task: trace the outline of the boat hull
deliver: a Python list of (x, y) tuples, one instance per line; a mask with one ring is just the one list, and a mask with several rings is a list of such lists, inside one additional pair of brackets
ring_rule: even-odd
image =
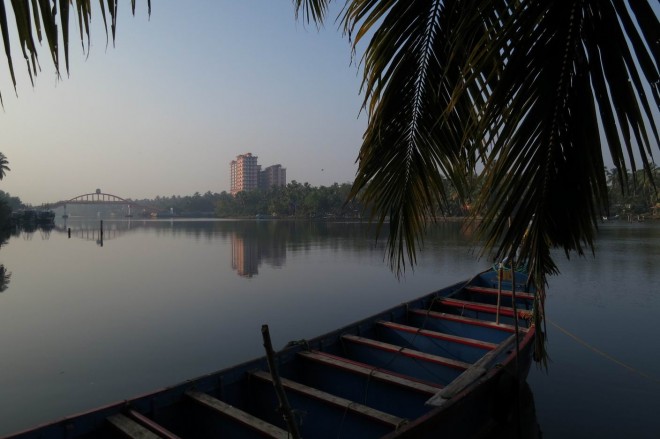
[(124, 428), (134, 429), (135, 437), (201, 438), (208, 437), (289, 437), (274, 384), (287, 396), (303, 437), (326, 438), (458, 438), (483, 437), (495, 425), (505, 422), (521, 407), (520, 391), (530, 368), (535, 329), (530, 320), (534, 294), (526, 276), (520, 273), (507, 277), (488, 270), (467, 281), (450, 286), (316, 338), (291, 343), (277, 354), (273, 372), (264, 357), (144, 395), (69, 417), (6, 437), (12, 439), (125, 437)]

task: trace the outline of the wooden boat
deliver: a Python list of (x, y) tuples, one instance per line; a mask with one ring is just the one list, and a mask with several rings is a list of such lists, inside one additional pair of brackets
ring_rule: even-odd
[(506, 272), (502, 275), (491, 269), (465, 282), (458, 283), (312, 340), (294, 341), (274, 356), (275, 373), (270, 372), (268, 358), (264, 357), (148, 394), (66, 418), (13, 435), (7, 438), (215, 438), (291, 438), (277, 396), (283, 394), (292, 410), (288, 412), (302, 438), (420, 438), (483, 437), (496, 419), (511, 412), (519, 382), (525, 380), (530, 364), (535, 328), (530, 322), (534, 293), (525, 274)]

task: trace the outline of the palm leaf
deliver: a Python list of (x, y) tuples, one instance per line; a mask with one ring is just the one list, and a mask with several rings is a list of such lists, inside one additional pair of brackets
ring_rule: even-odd
[(426, 223), (435, 216), (436, 207), (445, 212), (448, 202), (445, 178), (449, 179), (461, 195), (465, 194), (466, 181), (473, 158), (461, 146), (467, 119), (475, 116), (472, 106), (462, 103), (444, 118), (440, 118), (447, 108), (455, 82), (460, 77), (459, 57), (450, 60), (446, 53), (448, 41), (452, 40), (453, 24), (459, 1), (445, 2), (428, 0), (414, 2), (376, 1), (353, 1), (345, 10), (344, 21), (347, 32), (352, 35), (354, 48), (372, 31), (372, 27), (378, 24), (362, 58), (364, 76), (362, 88), (365, 96), (364, 104), (368, 111), (369, 123), (359, 155), (359, 166), (351, 197), (362, 192), (362, 201), (372, 207), (372, 216), (381, 224), (389, 219), (389, 262), (398, 275), (406, 269), (406, 259), (413, 267), (417, 250), (421, 245)]
[[(16, 87), (16, 83), (14, 71), (11, 54), (9, 37), (8, 28), (7, 16), (5, 6), (3, 2), (0, 2), (0, 29), (2, 34), (6, 56), (7, 56), (10, 72), (14, 88)], [(2, 102), (2, 98), (0, 94), (0, 102)]]
[[(371, 34), (362, 59), (364, 104), (370, 118), (359, 156), (359, 166), (352, 196), (362, 193), (380, 224), (390, 218), (389, 257), (393, 268), (398, 271), (415, 262), (416, 251), (435, 204), (442, 206), (446, 199), (443, 176), (457, 186), (459, 196), (465, 197), (464, 180), (473, 173), (476, 156), (483, 161), (481, 192), (477, 201), (480, 236), (486, 242), (484, 253), (494, 251), (496, 258), (526, 259), (534, 282), (541, 290), (536, 321), (540, 326), (543, 315), (543, 291), (548, 276), (559, 271), (550, 251), (557, 246), (568, 256), (593, 251), (598, 219), (608, 208), (603, 149), (608, 148), (623, 186), (627, 164), (635, 166), (637, 155), (649, 173), (654, 141), (658, 144), (657, 110), (660, 103), (659, 56), (660, 25), (649, 1), (593, 0), (550, 2), (543, 0), (461, 0), (441, 1), (351, 0), (346, 3), (342, 19), (354, 47)], [(319, 19), (328, 1), (306, 0), (312, 19)]]
[(296, 19), (299, 19), (302, 14), (306, 23), (314, 22), (319, 26), (324, 20), (328, 10), (329, 4), (331, 0), (293, 0)]
[[(23, 56), (26, 61), (31, 83), (39, 70), (38, 50), (34, 40), (34, 32), (40, 43), (44, 34), (58, 78), (60, 74), (60, 52), (64, 52), (65, 66), (69, 72), (69, 42), (70, 37), (69, 20), (72, 8), (71, 3), (76, 2), (73, 8), (77, 12), (79, 29), (83, 52), (89, 54), (90, 46), (89, 42), (91, 17), (91, 9), (90, 0), (11, 0), (16, 28), (16, 32)], [(13, 60), (10, 48), (10, 35), (5, 0), (0, 0), (0, 26), (9, 70), (15, 89), (16, 83)], [(117, 0), (99, 0), (103, 20), (107, 36), (107, 14), (110, 16), (113, 43), (116, 35), (117, 7)], [(146, 0), (149, 14), (151, 13), (151, 0)], [(135, 10), (135, 0), (132, 1), (133, 13)], [(85, 47), (85, 36), (87, 41), (87, 47)], [(106, 14), (105, 4), (108, 8)]]

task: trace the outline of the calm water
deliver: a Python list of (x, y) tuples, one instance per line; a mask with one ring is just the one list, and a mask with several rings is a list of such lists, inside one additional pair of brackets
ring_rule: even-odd
[[(98, 222), (69, 222), (71, 238), (61, 224), (51, 232), (37, 231), (14, 236), (0, 250), (0, 261), (11, 274), (6, 290), (0, 294), (0, 435), (102, 404), (124, 399), (262, 355), (260, 325), (268, 323), (276, 348), (290, 340), (311, 337), (471, 275), (488, 264), (477, 260), (459, 224), (443, 224), (433, 228), (414, 273), (399, 281), (389, 272), (381, 242), (376, 246), (370, 228), (360, 224), (261, 221), (105, 221), (103, 242), (98, 233)], [(558, 254), (562, 275), (551, 280), (548, 303), (551, 362), (549, 374), (533, 369), (529, 377), (543, 437), (660, 437), (660, 365), (659, 321), (660, 305), (660, 224), (620, 224), (603, 225), (598, 243), (597, 256), (568, 261)], [(636, 370), (631, 371), (576, 342), (558, 326)]]

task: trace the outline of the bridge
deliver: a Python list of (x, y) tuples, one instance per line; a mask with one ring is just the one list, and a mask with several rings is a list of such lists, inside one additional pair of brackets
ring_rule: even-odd
[(133, 209), (141, 210), (144, 212), (153, 213), (157, 213), (159, 209), (153, 207), (142, 205), (130, 200), (125, 199), (116, 195), (104, 193), (99, 188), (95, 192), (79, 195), (70, 199), (47, 204), (46, 207), (50, 209), (55, 209), (62, 206), (66, 212), (67, 205), (97, 205), (101, 204), (106, 205), (117, 205), (128, 206), (129, 212)]

